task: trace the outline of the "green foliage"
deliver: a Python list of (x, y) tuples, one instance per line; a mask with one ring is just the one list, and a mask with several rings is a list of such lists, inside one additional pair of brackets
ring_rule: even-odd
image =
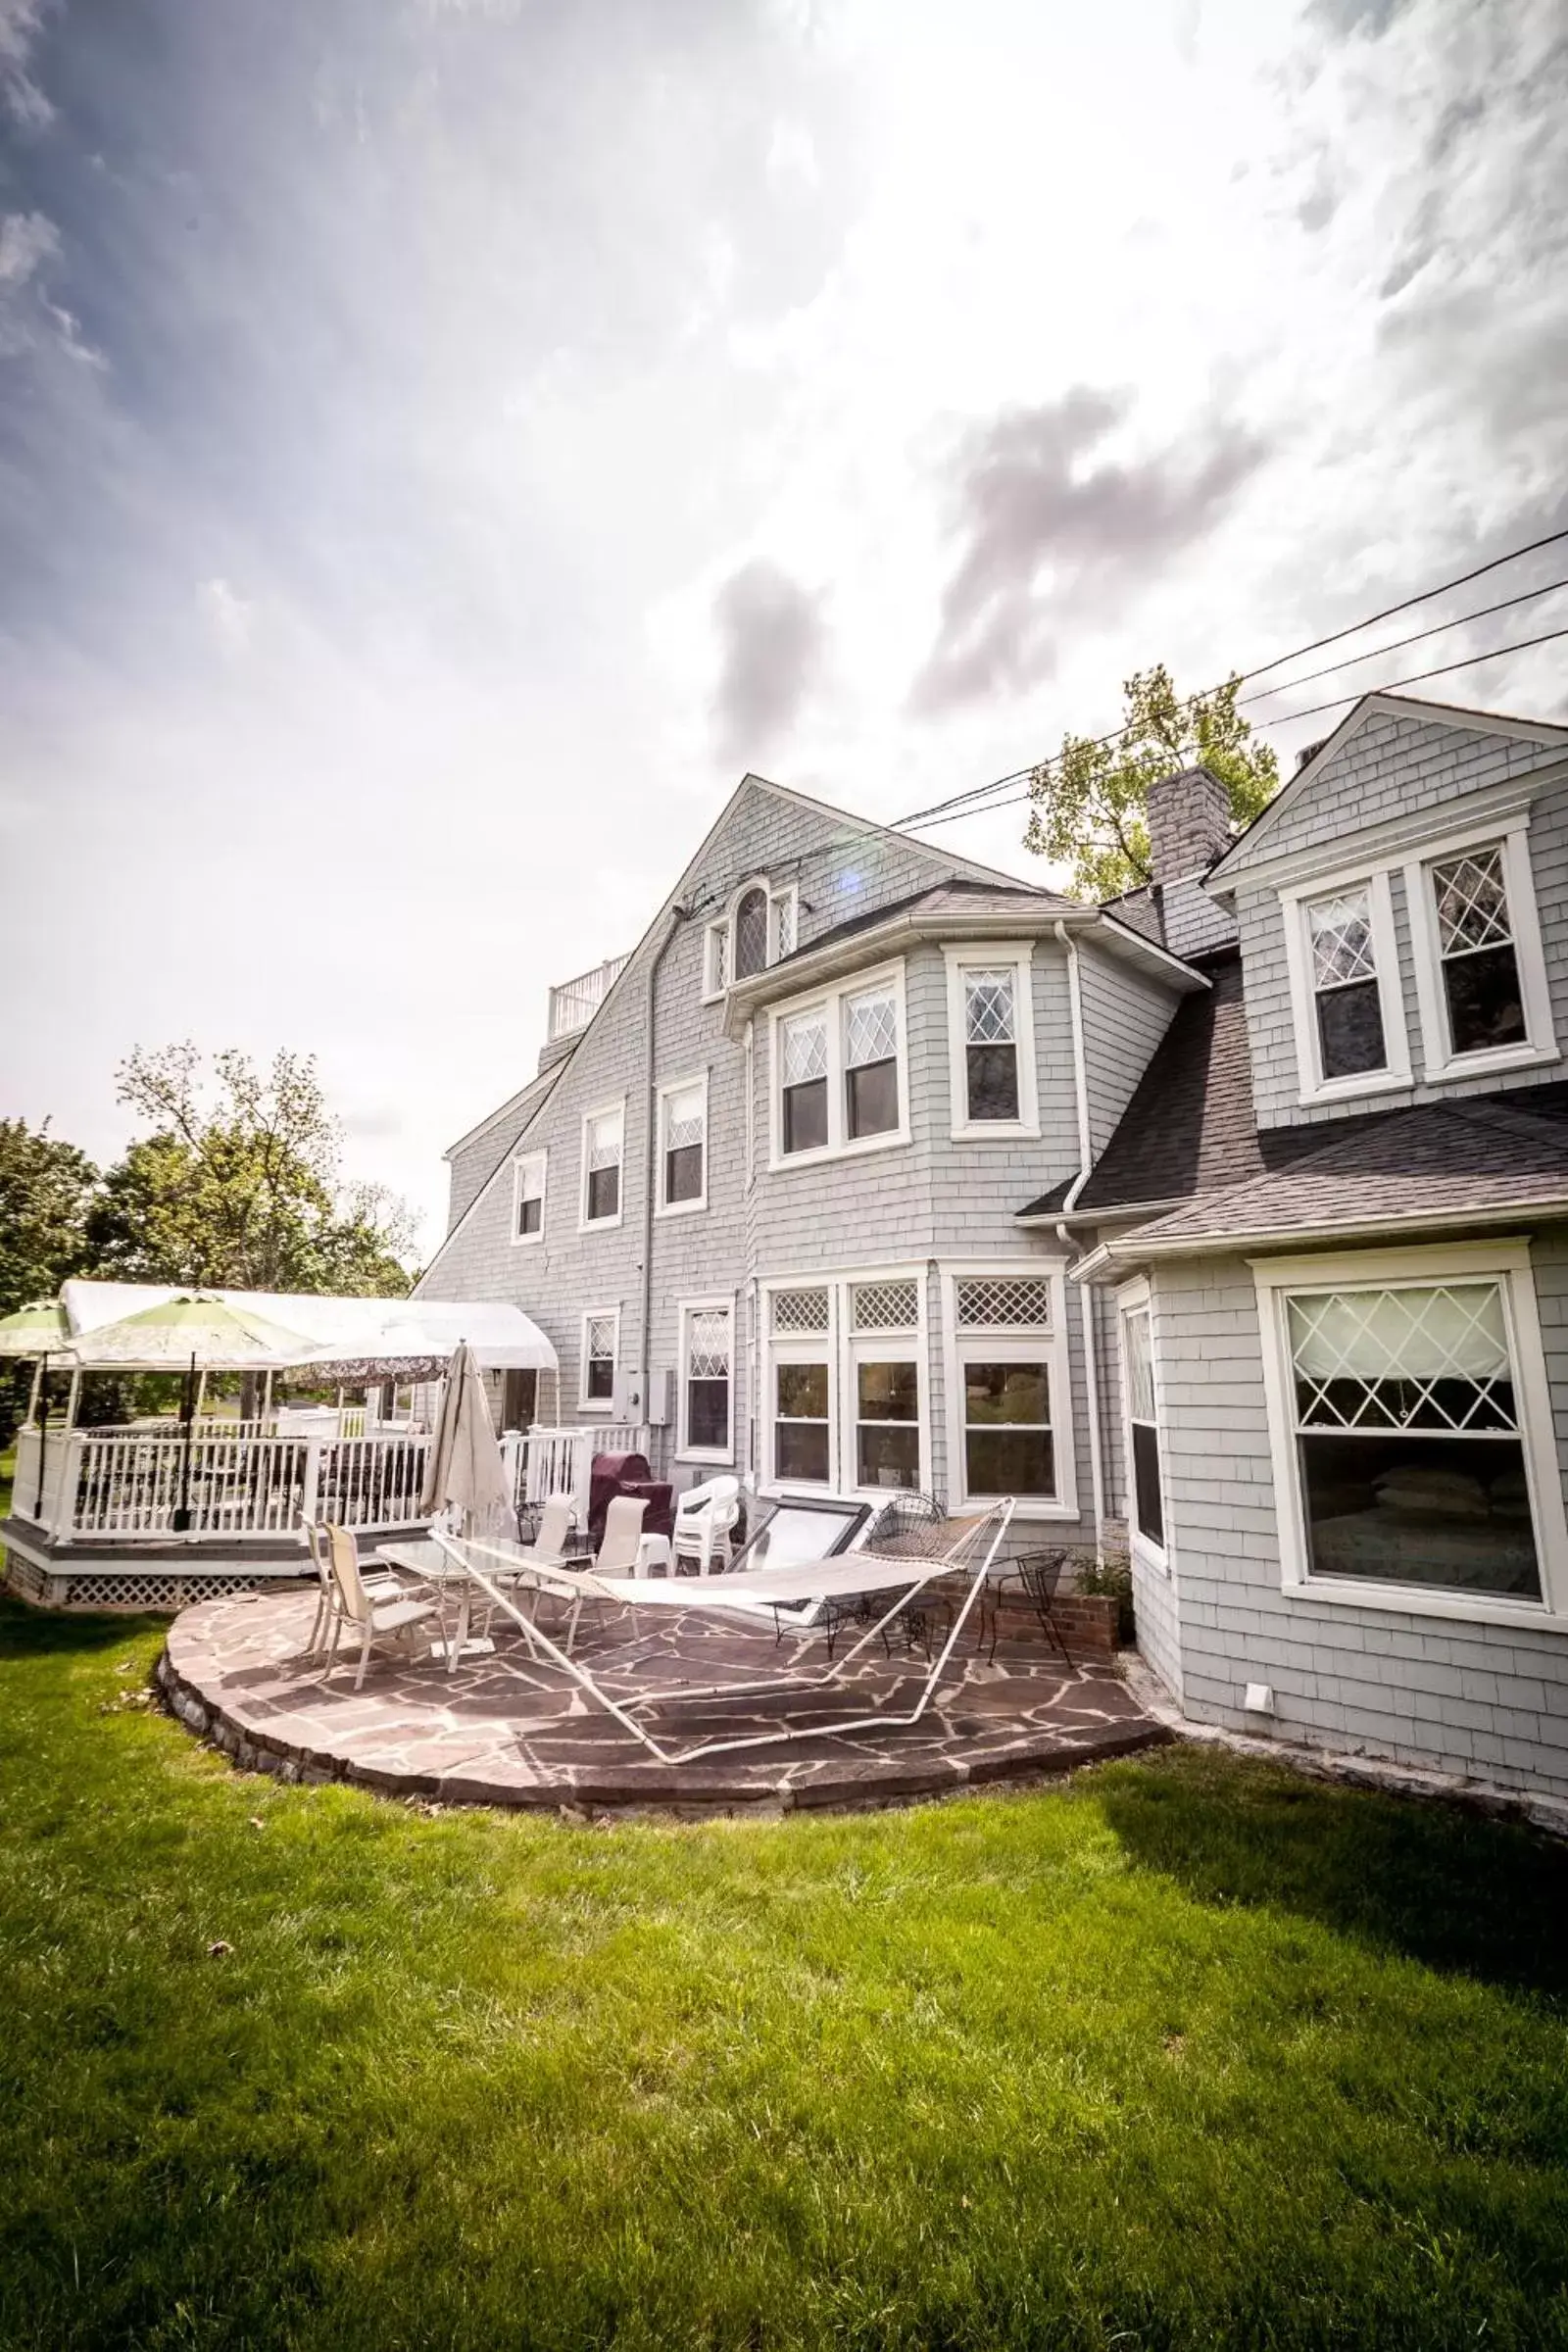
[(1250, 722), (1237, 710), (1238, 675), (1208, 694), (1180, 698), (1163, 663), (1124, 681), (1125, 732), (1109, 745), (1067, 734), (1058, 755), (1034, 769), (1029, 784), (1032, 805), (1024, 846), (1070, 870), (1069, 888), (1089, 901), (1102, 902), (1151, 880), (1149, 833), (1144, 813), (1150, 787), (1179, 768), (1202, 764), (1229, 789), (1233, 818), (1239, 826), (1250, 821), (1278, 789), (1277, 760), (1269, 745), (1253, 741)]
[(1125, 1552), (1108, 1551), (1099, 1560), (1092, 1551), (1086, 1550), (1078, 1558), (1071, 1581), (1076, 1591), (1110, 1597), (1117, 1603), (1117, 1641), (1125, 1645), (1137, 1638), (1130, 1558)]
[(1563, 2071), (1568, 1857), (1522, 1830), (1185, 1748), (1076, 1775), (1068, 1786), (846, 1817), (601, 1824), (446, 1809), (235, 1773), (146, 1702), (159, 1629), (0, 1608), (0, 1941), (7, 2022), (0, 2043), (0, 2343), (17, 2351), (260, 2352), (809, 2346), (825, 2352), (1449, 2352), (1568, 2345), (1568, 2080)]
[(34, 1130), (24, 1119), (0, 1119), (0, 1315), (33, 1301), (54, 1298), (62, 1282), (84, 1271), (89, 1255), (87, 1220), (98, 1172), (80, 1150), (50, 1135), (48, 1120)]
[(106, 1176), (87, 1230), (95, 1271), (109, 1277), (258, 1290), (404, 1296), (411, 1285), (412, 1223), (404, 1206), (378, 1186), (341, 1187), (337, 1177), (342, 1135), (322, 1093), (313, 1058), (279, 1052), (265, 1074), (238, 1052), (219, 1054), (209, 1075), (196, 1049), (188, 1043), (149, 1054), (137, 1050), (117, 1075), (119, 1098), (153, 1123)]

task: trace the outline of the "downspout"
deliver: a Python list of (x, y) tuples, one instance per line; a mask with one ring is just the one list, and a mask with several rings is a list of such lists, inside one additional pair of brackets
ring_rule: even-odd
[[(1054, 934), (1066, 953), (1078, 1128), (1079, 1167), (1062, 1204), (1062, 1219), (1055, 1227), (1057, 1238), (1069, 1249), (1078, 1250), (1064, 1220), (1073, 1210), (1094, 1164), (1087, 1075), (1079, 950), (1065, 922), (1057, 921)], [(1103, 1563), (1105, 1511), (1102, 1469), (1098, 1359), (1094, 1324), (1094, 1300), (1090, 1284), (1079, 1287), (1081, 1307), (1096, 1555), (1097, 1563)], [(1081, 1263), (1081, 1250), (1072, 1264)]]
[[(647, 1124), (643, 1214), (643, 1256), (642, 1260), (639, 1424), (645, 1426), (651, 1401), (651, 1319), (653, 1273), (652, 1260), (659, 1140), (656, 1055), (657, 982), (662, 963), (689, 912), (682, 906), (673, 907), (669, 927), (650, 960), (646, 991), (645, 1039), (645, 1093)], [(705, 1137), (705, 1158), (709, 1147)]]

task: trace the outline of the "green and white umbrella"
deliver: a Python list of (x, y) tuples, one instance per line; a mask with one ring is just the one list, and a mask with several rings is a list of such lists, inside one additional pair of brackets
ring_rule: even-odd
[(61, 1351), (68, 1343), (69, 1333), (63, 1309), (55, 1300), (42, 1300), (26, 1304), (0, 1319), (0, 1358), (34, 1360)]
[(69, 1346), (70, 1360), (83, 1369), (162, 1371), (261, 1369), (297, 1362), (312, 1355), (317, 1343), (252, 1311), (210, 1294), (196, 1292), (172, 1298), (110, 1324), (75, 1335)]

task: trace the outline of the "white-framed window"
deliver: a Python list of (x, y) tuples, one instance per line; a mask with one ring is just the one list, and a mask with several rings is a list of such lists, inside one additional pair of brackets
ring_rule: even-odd
[(658, 1095), (659, 1144), (658, 1213), (664, 1216), (706, 1209), (708, 1200), (708, 1072), (703, 1072), (692, 1078), (662, 1085)]
[(584, 1114), (582, 1125), (581, 1161), (582, 1176), (578, 1225), (583, 1229), (617, 1226), (621, 1223), (624, 1145), (624, 1100)]
[(619, 1306), (609, 1306), (589, 1310), (583, 1314), (579, 1386), (579, 1411), (609, 1414), (613, 1406), (618, 1351)]
[(733, 1373), (735, 1343), (734, 1298), (726, 1296), (683, 1302), (680, 1309), (680, 1394), (677, 1437), (680, 1459), (728, 1463), (733, 1460)]
[(1016, 943), (981, 949), (946, 947), (952, 1130), (955, 1139), (1038, 1136), (1039, 1124), (1033, 1030), (1030, 943)]
[(1127, 1285), (1117, 1294), (1121, 1361), (1126, 1507), (1131, 1543), (1163, 1569), (1168, 1558), (1164, 1498), (1164, 1474), (1156, 1395), (1151, 1300), (1146, 1280)]
[(1410, 1083), (1410, 1067), (1388, 869), (1384, 868), (1334, 877), (1281, 893), (1301, 1102), (1348, 1099)]
[(547, 1152), (541, 1151), (516, 1157), (514, 1163), (514, 1189), (512, 1238), (514, 1244), (535, 1245), (542, 1243), (547, 1172)]
[(792, 954), (797, 944), (799, 893), (797, 885), (773, 886), (764, 875), (750, 878), (733, 894), (723, 913), (709, 923), (704, 934), (703, 1000), (710, 1003), (721, 997), (733, 981), (747, 979)]
[(775, 1171), (840, 1153), (862, 1152), (909, 1142), (909, 1108), (904, 965), (901, 961), (804, 1001), (769, 1009), (770, 1168)]
[(948, 1486), (955, 1506), (1015, 1495), (1021, 1520), (1077, 1517), (1076, 1489), (1064, 1284), (1060, 1265), (1013, 1260), (949, 1265), (943, 1269), (944, 1384), (947, 1400)]
[(1558, 1057), (1528, 843), (1528, 811), (1511, 823), (1449, 837), (1404, 867), (1427, 1080), (1490, 1073)]
[(1568, 1531), (1528, 1243), (1501, 1241), (1255, 1262), (1285, 1589), (1352, 1604), (1513, 1623), (1568, 1623)]
[(762, 1477), (775, 1488), (821, 1488), (885, 1495), (892, 1491), (929, 1488), (931, 1455), (923, 1266), (898, 1266), (856, 1274), (763, 1284), (760, 1298), (763, 1339)]

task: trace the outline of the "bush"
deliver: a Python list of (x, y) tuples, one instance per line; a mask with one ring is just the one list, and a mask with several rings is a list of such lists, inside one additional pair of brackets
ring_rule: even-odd
[(1098, 1561), (1093, 1553), (1086, 1553), (1074, 1565), (1072, 1583), (1076, 1592), (1111, 1596), (1117, 1603), (1116, 1636), (1119, 1645), (1130, 1645), (1136, 1641), (1136, 1623), (1130, 1558), (1126, 1553), (1108, 1552)]

